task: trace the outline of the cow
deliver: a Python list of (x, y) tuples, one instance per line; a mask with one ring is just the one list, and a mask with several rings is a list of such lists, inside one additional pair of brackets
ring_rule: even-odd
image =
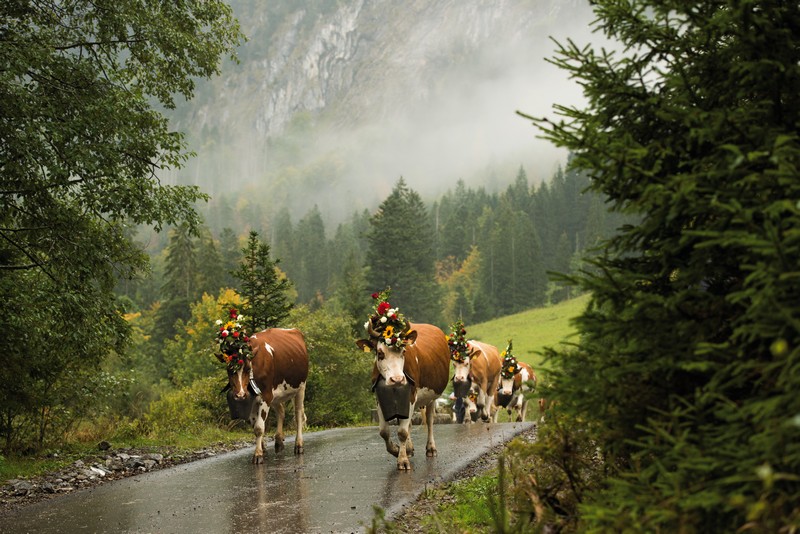
[(512, 357), (507, 356), (503, 361), (503, 368), (497, 398), (497, 404), (498, 410), (495, 414), (495, 422), (500, 408), (506, 408), (509, 415), (516, 411), (516, 421), (525, 421), (528, 400), (527, 396), (535, 390), (537, 378), (531, 366), (524, 362), (518, 362)]
[(481, 418), (485, 423), (491, 420), (494, 397), (498, 387), (502, 362), (498, 353), (498, 349), (492, 345), (474, 340), (464, 341), (466, 331), (460, 321), (453, 326), (453, 333), (448, 337), (450, 350), (454, 368), (453, 387), (456, 396), (466, 397), (471, 389), (477, 389), (477, 398), (475, 403)]
[(228, 397), (233, 417), (236, 405), (249, 408), (249, 421), (253, 428), (256, 439), (255, 450), (252, 460), (254, 464), (264, 463), (263, 437), (270, 408), (275, 409), (277, 424), (275, 439), (275, 452), (284, 450), (284, 438), (283, 427), (286, 402), (293, 400), (297, 430), (294, 448), (294, 454), (302, 454), (304, 445), (302, 432), (306, 419), (304, 408), (305, 391), (309, 368), (309, 359), (303, 334), (296, 329), (269, 328), (249, 337), (248, 343), (252, 352), (252, 358), (240, 358), (237, 365), (232, 365), (223, 353), (217, 355), (220, 360), (228, 364)]
[[(444, 332), (437, 327), (429, 324), (407, 322), (397, 309), (388, 307), (385, 293), (376, 294), (372, 297), (381, 300), (375, 314), (369, 318), (365, 326), (369, 338), (357, 340), (356, 344), (364, 351), (374, 353), (375, 357), (372, 373), (373, 390), (376, 394), (379, 431), (388, 452), (397, 458), (397, 469), (405, 471), (412, 469), (409, 456), (413, 455), (414, 449), (410, 434), (411, 417), (415, 408), (424, 409), (427, 432), (426, 456), (430, 457), (438, 455), (433, 434), (435, 403), (447, 385), (450, 355)], [(398, 418), (397, 444), (391, 438), (388, 422)]]

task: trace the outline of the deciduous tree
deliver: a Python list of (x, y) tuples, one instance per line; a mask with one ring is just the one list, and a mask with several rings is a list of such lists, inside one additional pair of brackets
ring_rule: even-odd
[(146, 258), (126, 237), (125, 224), (197, 224), (194, 202), (205, 198), (196, 188), (163, 186), (157, 175), (162, 169), (179, 167), (188, 155), (180, 133), (170, 131), (166, 118), (153, 106), (171, 107), (175, 93), (190, 99), (197, 79), (218, 73), (221, 56), (232, 53), (242, 36), (228, 6), (221, 2), (144, 3), (131, 0), (67, 2), (4, 1), (0, 7), (1, 26), (0, 71), (0, 283), (4, 308), (15, 313), (2, 324), (24, 334), (4, 337), (0, 344), (5, 364), (18, 372), (0, 375), (0, 397), (5, 423), (0, 429), (7, 439), (19, 418), (41, 413), (39, 400), (25, 397), (25, 393), (55, 387), (68, 370), (97, 366), (109, 347), (125, 336), (125, 326), (111, 293), (117, 276), (130, 276), (146, 267)]

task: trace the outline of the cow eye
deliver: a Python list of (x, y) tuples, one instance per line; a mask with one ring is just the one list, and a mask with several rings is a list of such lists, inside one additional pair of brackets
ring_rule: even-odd
[(385, 355), (383, 351), (382, 350), (378, 350), (379, 351), (376, 351), (377, 357), (380, 361), (381, 360), (385, 358)]

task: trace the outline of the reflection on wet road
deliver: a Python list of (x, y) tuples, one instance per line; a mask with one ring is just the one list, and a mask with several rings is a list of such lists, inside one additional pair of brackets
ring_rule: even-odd
[(530, 427), (531, 423), (436, 425), (435, 435), (439, 456), (430, 459), (424, 456), (424, 427), (413, 427), (412, 434), (419, 451), (412, 459), (413, 470), (409, 473), (396, 471), (396, 459), (387, 453), (376, 427), (330, 430), (305, 434), (305, 455), (294, 456), (288, 439), (285, 451), (277, 455), (268, 448), (265, 465), (250, 464), (252, 449), (248, 448), (180, 466), (121, 480), (23, 508), (16, 513), (0, 519), (0, 532), (31, 532), (39, 533), (86, 532), (231, 533), (359, 532), (372, 521), (374, 504), (384, 508), (390, 517), (424, 490), (426, 484), (448, 478), (491, 446)]

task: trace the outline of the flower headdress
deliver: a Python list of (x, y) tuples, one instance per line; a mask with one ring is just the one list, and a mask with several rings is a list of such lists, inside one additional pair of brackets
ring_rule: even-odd
[(456, 362), (463, 363), (467, 357), (468, 353), (468, 344), (466, 340), (466, 330), (463, 321), (459, 320), (451, 326), (451, 334), (447, 338), (448, 343), (451, 353), (451, 359)]
[(249, 344), (249, 338), (242, 323), (244, 317), (238, 313), (238, 309), (232, 308), (229, 311), (229, 318), (225, 321), (218, 319), (215, 323), (219, 328), (216, 335), (221, 360), (232, 370), (238, 370), (245, 364), (245, 359), (252, 359), (253, 355), (252, 350)]
[(380, 292), (373, 293), (372, 296), (375, 302), (375, 307), (372, 314), (364, 325), (367, 332), (371, 338), (382, 338), (383, 342), (388, 346), (398, 346), (406, 343), (405, 336), (410, 329), (409, 323), (398, 308), (394, 308), (389, 304), (388, 299), (392, 289), (388, 288)]
[(506, 379), (513, 378), (515, 374), (519, 372), (520, 370), (517, 360), (512, 354), (512, 340), (509, 340), (506, 350), (502, 352), (500, 356), (503, 358), (503, 362), (501, 370), (501, 376)]

